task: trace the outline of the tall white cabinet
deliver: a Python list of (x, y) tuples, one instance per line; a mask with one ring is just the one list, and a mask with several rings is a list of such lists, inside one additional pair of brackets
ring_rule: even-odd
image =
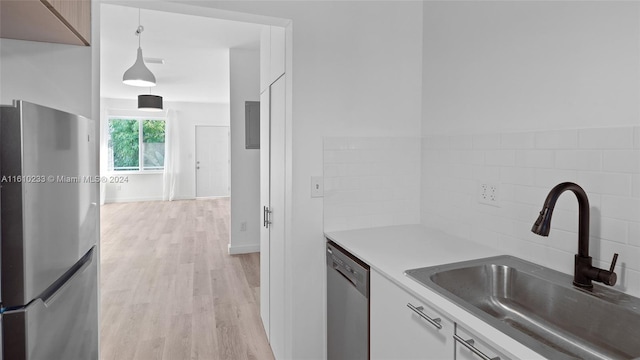
[(285, 195), (286, 117), (285, 35), (285, 28), (266, 25), (261, 32), (260, 76), (261, 80), (260, 111), (260, 160), (261, 216), (263, 223), (260, 236), (260, 290), (261, 316), (267, 336), (276, 359), (283, 359), (285, 355), (285, 266), (286, 262), (285, 253)]

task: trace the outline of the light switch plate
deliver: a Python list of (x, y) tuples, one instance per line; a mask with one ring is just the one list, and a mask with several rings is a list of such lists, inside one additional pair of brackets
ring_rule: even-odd
[(323, 177), (321, 176), (312, 176), (311, 179), (311, 196), (312, 198), (317, 197), (323, 197), (324, 190)]

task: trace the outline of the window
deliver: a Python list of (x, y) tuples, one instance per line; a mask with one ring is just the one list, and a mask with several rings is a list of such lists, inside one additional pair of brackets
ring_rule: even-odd
[(121, 172), (132, 171), (159, 171), (164, 169), (165, 145), (165, 119), (110, 118), (108, 123), (109, 129), (109, 157), (108, 170)]

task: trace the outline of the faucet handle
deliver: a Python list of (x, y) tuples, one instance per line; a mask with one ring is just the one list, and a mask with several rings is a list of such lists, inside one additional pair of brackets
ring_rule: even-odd
[(614, 253), (612, 262), (609, 270), (610, 272), (614, 272), (614, 270), (618, 257), (618, 253)]

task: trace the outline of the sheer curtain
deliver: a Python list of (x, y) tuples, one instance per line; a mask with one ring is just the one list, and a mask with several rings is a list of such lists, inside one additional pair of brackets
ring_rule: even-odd
[(175, 110), (168, 110), (165, 125), (165, 153), (163, 179), (163, 201), (170, 201), (174, 200), (176, 191), (176, 185), (179, 166), (179, 156), (178, 152), (179, 146), (178, 142), (177, 119), (177, 115)]

